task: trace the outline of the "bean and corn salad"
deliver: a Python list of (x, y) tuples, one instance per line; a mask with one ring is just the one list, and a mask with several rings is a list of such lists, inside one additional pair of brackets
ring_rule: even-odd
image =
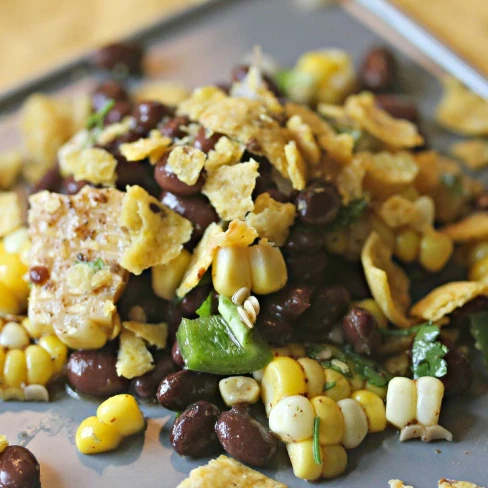
[[(122, 440), (144, 430), (146, 424), (138, 403), (150, 401), (177, 412), (169, 439), (176, 453), (195, 458), (223, 452), (250, 466), (267, 466), (284, 444), (295, 476), (307, 480), (330, 479), (347, 471), (347, 453), (367, 437), (388, 428), (399, 431), (399, 439), (453, 440), (448, 425), (439, 425), (443, 397), (469, 392), (472, 382), (472, 342), (488, 357), (488, 195), (479, 182), (463, 173), (458, 161), (431, 149), (418, 127), (419, 115), (415, 102), (398, 92), (397, 62), (387, 47), (371, 49), (357, 72), (347, 52), (329, 49), (305, 52), (292, 69), (279, 69), (257, 50), (251, 64), (234, 67), (229, 83), (199, 87), (190, 92), (175, 83), (145, 83), (128, 92), (122, 75), (140, 75), (143, 52), (139, 45), (118, 43), (99, 50), (91, 62), (109, 72), (88, 96), (70, 100), (33, 93), (21, 109), (21, 126), (26, 150), (0, 153), (0, 401), (49, 401), (50, 387), (63, 382), (70, 391), (103, 399), (95, 415), (83, 421), (76, 434), (76, 448), (84, 455), (117, 449)], [(6, 486), (40, 487), (38, 462), (29, 451), (0, 439), (0, 477)], [(471, 120), (460, 122), (459, 104), (473, 95), (451, 79), (437, 116), (439, 123), (465, 135), (487, 135)], [(411, 297), (426, 282), (435, 282), (426, 295)]]

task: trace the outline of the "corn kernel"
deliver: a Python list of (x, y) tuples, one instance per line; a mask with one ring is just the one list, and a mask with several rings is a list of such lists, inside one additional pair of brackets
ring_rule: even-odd
[(303, 344), (293, 343), (289, 343), (288, 346), (290, 350), (290, 357), (295, 358), (299, 358), (304, 357), (306, 356), (306, 352), (305, 348)]
[(49, 402), (49, 393), (45, 386), (37, 384), (31, 384), (33, 385), (28, 385), (23, 388), (24, 398), (25, 396), (25, 401), (44, 402)]
[(41, 337), (38, 342), (39, 346), (48, 352), (53, 362), (54, 370), (57, 374), (60, 372), (67, 361), (67, 357), (68, 351), (67, 346), (56, 336), (52, 334)]
[(243, 376), (234, 376), (220, 380), (219, 385), (220, 393), (224, 402), (228, 406), (230, 406), (242, 403), (251, 404), (256, 403), (260, 398), (260, 387), (255, 379)]
[(272, 351), (273, 357), (291, 357), (291, 351), (289, 347), (290, 346), (283, 346), (281, 347), (276, 347), (271, 349)]
[(28, 231), (26, 227), (21, 227), (5, 236), (2, 242), (3, 244), (4, 251), (8, 253), (14, 253), (19, 254), (22, 250), (25, 244), (29, 243), (28, 235)]
[(252, 279), (252, 291), (258, 294), (269, 294), (277, 291), (285, 286), (288, 278), (286, 265), (281, 251), (278, 247), (274, 247), (267, 245), (254, 245), (249, 248), (249, 256)]
[(379, 432), (385, 430), (386, 426), (386, 416), (385, 407), (382, 399), (372, 392), (365, 390), (360, 390), (352, 393), (352, 398), (356, 400), (361, 406), (365, 412), (368, 420), (369, 432)]
[(468, 277), (470, 281), (480, 281), (486, 279), (488, 276), (488, 256), (486, 256), (477, 261), (469, 268)]
[(400, 377), (395, 377), (389, 382), (388, 387), (386, 406), (386, 417), (389, 422), (400, 429), (416, 418), (417, 393), (416, 389), (415, 382), (408, 378)]
[(375, 216), (371, 216), (371, 222), (372, 230), (376, 231), (380, 237), (383, 242), (388, 245), (389, 248), (394, 249), (396, 240), (395, 235), (391, 228), (386, 225), (383, 220)]
[(422, 236), (420, 244), (420, 249), (419, 262), (425, 269), (431, 272), (438, 272), (444, 267), (450, 258), (453, 252), (454, 246), (451, 238), (445, 235), (435, 231), (430, 231)]
[(144, 429), (144, 418), (137, 402), (133, 396), (126, 394), (120, 394), (112, 397), (103, 402), (97, 409), (97, 416), (100, 421), (110, 425), (124, 437), (132, 435)]
[(351, 449), (357, 447), (365, 438), (368, 432), (368, 421), (365, 413), (358, 402), (351, 398), (346, 398), (341, 400), (337, 403), (342, 413), (344, 425), (344, 432), (342, 441), (342, 445), (347, 449)]
[(23, 350), (14, 349), (7, 352), (4, 365), (3, 374), (4, 383), (7, 387), (18, 388), (27, 382), (27, 370), (25, 354)]
[(282, 398), (287, 396), (302, 395), (306, 394), (306, 388), (305, 377), (299, 364), (294, 360), (288, 357), (276, 357), (265, 369), (261, 384), (261, 397), (267, 413), (269, 415), (271, 408), (279, 402)]
[(312, 398), (320, 395), (323, 393), (325, 381), (325, 376), (323, 367), (315, 360), (310, 358), (303, 357), (297, 360), (301, 367), (305, 376), (306, 382), (306, 394), (308, 398)]
[(354, 306), (357, 307), (362, 308), (370, 312), (373, 316), (378, 327), (383, 328), (388, 328), (388, 320), (384, 313), (377, 303), (374, 299), (365, 299), (354, 303)]
[(311, 399), (311, 402), (315, 410), (316, 415), (320, 418), (319, 439), (320, 445), (331, 445), (341, 443), (343, 437), (344, 429), (342, 414), (336, 402), (325, 396), (317, 396)]
[(347, 233), (345, 229), (339, 229), (339, 230), (332, 232), (327, 233), (325, 241), (326, 249), (332, 254), (341, 255), (345, 253), (347, 247), (348, 241)]
[(48, 352), (38, 345), (31, 345), (25, 349), (25, 354), (27, 369), (27, 380), (28, 384), (33, 384), (46, 385), (54, 372), (54, 368), (53, 361)]
[(347, 455), (346, 451), (342, 445), (329, 445), (322, 447), (323, 465), (322, 476), (327, 479), (334, 478), (342, 474), (345, 470), (347, 466)]
[(406, 352), (402, 352), (402, 353), (392, 356), (388, 358), (384, 361), (384, 366), (389, 373), (394, 376), (407, 376), (408, 371), (409, 367), (409, 358)]
[(351, 392), (351, 388), (350, 384), (348, 380), (344, 375), (333, 369), (328, 368), (324, 370), (325, 376), (325, 384), (330, 385), (325, 392), (326, 396), (337, 402), (338, 401), (350, 397)]
[(417, 258), (419, 252), (420, 242), (420, 236), (416, 232), (412, 230), (407, 228), (402, 230), (397, 234), (396, 239), (394, 251), (395, 256), (402, 261), (406, 263), (410, 263), (414, 262)]
[(475, 243), (468, 248), (466, 257), (468, 265), (472, 265), (479, 261), (488, 256), (488, 241), (482, 241)]
[(81, 423), (76, 432), (75, 441), (78, 451), (84, 454), (94, 454), (109, 451), (117, 448), (123, 437), (112, 425), (104, 423), (96, 417), (92, 416), (87, 418)]
[(9, 443), (6, 436), (4, 435), (0, 435), (0, 455), (9, 445)]
[(15, 322), (9, 322), (5, 324), (0, 333), (0, 345), (9, 349), (22, 349), (26, 347), (30, 344), (30, 340), (29, 336), (24, 328), (19, 324)]
[(30, 337), (34, 339), (38, 339), (46, 334), (52, 334), (54, 333), (52, 325), (48, 324), (42, 324), (31, 321), (28, 317), (25, 317), (21, 323), (24, 328), (27, 332)]
[(16, 315), (22, 312), (22, 308), (14, 294), (7, 285), (0, 281), (0, 314), (9, 314)]
[(0, 385), (2, 382), (3, 374), (6, 356), (6, 350), (2, 347), (0, 345)]
[(421, 377), (416, 382), (417, 395), (416, 418), (418, 422), (427, 427), (438, 424), (442, 401), (444, 393), (444, 385), (438, 378), (432, 377)]
[(227, 246), (219, 249), (216, 253), (213, 261), (212, 272), (213, 286), (217, 292), (226, 296), (230, 297), (239, 289), (244, 287), (251, 288), (252, 284), (251, 268), (249, 261), (249, 247)]
[(21, 402), (25, 401), (25, 397), (24, 388), (18, 387), (8, 387), (3, 390), (3, 401), (16, 401)]
[(365, 389), (377, 395), (378, 396), (383, 400), (385, 400), (387, 395), (387, 388), (386, 386), (382, 387), (376, 386), (369, 382), (365, 382)]
[[(313, 480), (317, 479), (322, 475), (323, 461), (321, 458), (321, 463), (316, 463), (313, 454), (313, 443), (312, 439), (307, 439), (300, 442), (289, 443), (286, 446), (293, 470), (295, 476), (300, 479)], [(319, 455), (323, 455), (321, 451)]]
[(414, 202), (418, 199), (420, 195), (419, 194), (415, 187), (411, 185), (410, 185), (406, 187), (399, 193), (399, 195), (408, 200)]
[(24, 278), (28, 270), (21, 260), (19, 254), (7, 253), (0, 253), (0, 281), (7, 286), (17, 299), (22, 302), (26, 302), (29, 292), (28, 282)]
[(160, 297), (171, 301), (176, 296), (176, 291), (191, 260), (191, 255), (187, 250), (183, 249), (178, 256), (177, 256), (168, 263), (164, 265), (155, 266), (151, 269), (152, 275), (152, 288), (155, 294)]
[(364, 387), (365, 381), (361, 377), (356, 371), (353, 364), (351, 362), (349, 365), (352, 374), (352, 378), (348, 378), (351, 389), (352, 392), (363, 389)]

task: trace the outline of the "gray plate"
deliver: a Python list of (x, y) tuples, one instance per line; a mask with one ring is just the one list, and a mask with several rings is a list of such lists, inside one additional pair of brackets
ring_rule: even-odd
[[(218, 7), (202, 8), (145, 32), (141, 37), (150, 44), (152, 58), (160, 60), (165, 77), (182, 81), (192, 86), (225, 79), (231, 67), (257, 43), (284, 65), (291, 65), (303, 51), (327, 46), (347, 49), (357, 62), (370, 46), (382, 42), (377, 36), (338, 8), (321, 10), (312, 13), (299, 10), (292, 0), (227, 0)], [(98, 403), (90, 399), (77, 400), (60, 391), (49, 404), (0, 403), (0, 432), (7, 434), (12, 443), (19, 442), (31, 448), (41, 463), (44, 488), (109, 487), (173, 488), (188, 475), (191, 469), (209, 460), (193, 462), (176, 455), (169, 446), (168, 434), (173, 418), (172, 413), (155, 406), (143, 407), (149, 423), (145, 434), (128, 439), (116, 452), (91, 457), (79, 455), (74, 445), (74, 436), (78, 423), (95, 412)], [(446, 400), (440, 423), (453, 432), (455, 441), (451, 443), (426, 444), (414, 441), (400, 444), (396, 433), (391, 429), (384, 433), (369, 435), (359, 448), (348, 452), (348, 470), (345, 476), (322, 484), (327, 486), (349, 488), (386, 487), (388, 479), (399, 478), (419, 488), (434, 488), (440, 478), (467, 479), (478, 484), (488, 484), (487, 448), (488, 444), (488, 399), (485, 379), (478, 382), (476, 396)], [(418, 98), (426, 129), (435, 148), (442, 149), (452, 140), (429, 121), (441, 89), (435, 79), (399, 53), (401, 59), (402, 90)], [(262, 471), (292, 487), (311, 486), (293, 477), (285, 452), (283, 448), (274, 466)], [(46, 78), (41, 89), (56, 89), (72, 75), (73, 70), (84, 65), (80, 62), (60, 70), (57, 84)], [(25, 92), (25, 88), (7, 100), (0, 100), (0, 108), (12, 107)], [(8, 145), (12, 140), (0, 139), (0, 147)], [(40, 89), (39, 85), (32, 85), (32, 89)]]

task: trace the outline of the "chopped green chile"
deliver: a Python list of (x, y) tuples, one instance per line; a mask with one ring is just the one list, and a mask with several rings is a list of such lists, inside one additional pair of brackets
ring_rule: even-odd
[(205, 300), (196, 311), (196, 314), (200, 317), (207, 317), (212, 315), (212, 293), (209, 293), (209, 294)]

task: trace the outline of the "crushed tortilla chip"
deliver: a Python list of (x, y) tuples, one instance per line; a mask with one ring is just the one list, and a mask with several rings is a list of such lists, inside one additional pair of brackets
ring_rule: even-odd
[(122, 121), (117, 123), (111, 124), (103, 128), (96, 136), (96, 140), (97, 144), (102, 145), (108, 144), (118, 137), (127, 133), (135, 125), (135, 121), (133, 117), (125, 117)]
[(441, 479), (438, 483), (438, 488), (483, 488), (473, 483), (464, 481), (458, 481), (445, 479)]
[(433, 290), (410, 309), (410, 315), (435, 322), (436, 322), (478, 296), (484, 294), (487, 289), (487, 285), (480, 282), (453, 282), (445, 284)]
[(204, 167), (209, 172), (213, 171), (222, 166), (226, 165), (230, 166), (239, 163), (244, 152), (244, 146), (238, 142), (230, 139), (225, 136), (221, 136), (217, 142), (213, 150), (209, 151)]
[(448, 225), (439, 230), (450, 237), (455, 242), (464, 242), (482, 240), (488, 239), (488, 212), (477, 212), (479, 213), (474, 213), (459, 221)]
[(257, 231), (260, 237), (265, 238), (272, 242), (279, 247), (284, 245), (289, 234), (289, 228), (293, 225), (296, 214), (296, 208), (294, 204), (290, 203), (282, 203), (275, 200), (267, 193), (263, 193), (258, 196), (255, 202), (254, 211), (246, 216), (246, 222)]
[(472, 92), (456, 79), (452, 77), (446, 77), (443, 83), (444, 87), (444, 93), (441, 101), (437, 108), (436, 117), (437, 122), (445, 128), (452, 131), (463, 135), (478, 136), (488, 135), (488, 102)]
[(180, 285), (177, 290), (177, 296), (181, 298), (184, 296), (198, 284), (212, 263), (216, 251), (218, 247), (216, 240), (216, 236), (223, 235), (223, 230), (221, 226), (215, 223), (211, 223), (206, 229), (200, 241), (194, 250), (191, 259)]
[(286, 112), (289, 119), (296, 116), (300, 117), (301, 121), (309, 127), (316, 136), (330, 135), (334, 135), (335, 133), (334, 129), (319, 115), (317, 113), (306, 106), (291, 102), (288, 101), (285, 106)]
[(8, 150), (10, 151), (0, 152), (0, 189), (5, 190), (9, 189), (13, 184), (15, 182), (21, 171), (23, 160), (21, 152), (17, 150)]
[(287, 127), (291, 132), (301, 152), (309, 164), (315, 165), (319, 162), (321, 154), (313, 133), (311, 127), (305, 123), (303, 121), (299, 115), (294, 115), (287, 121)]
[(190, 97), (183, 101), (178, 105), (177, 114), (180, 115), (187, 115), (190, 119), (195, 121), (198, 120), (206, 109), (223, 100), (227, 99), (226, 93), (222, 90), (214, 86), (204, 86), (195, 89), (192, 93)]
[(171, 150), (167, 162), (173, 173), (177, 176), (179, 180), (189, 185), (193, 185), (197, 182), (204, 165), (206, 157), (205, 153), (197, 149), (190, 146), (179, 146)]
[(277, 482), (231, 458), (222, 455), (215, 459), (211, 460), (208, 464), (194, 469), (190, 472), (190, 476), (178, 485), (177, 488), (276, 488), (288, 488), (284, 484)]
[(384, 243), (376, 232), (372, 232), (366, 242), (362, 250), (361, 259), (366, 278), (371, 292), (374, 298), (388, 319), (397, 326), (402, 328), (406, 328), (410, 326), (411, 322), (406, 316), (406, 312), (410, 304), (409, 287), (410, 283), (408, 277), (402, 269), (392, 261), (392, 250)]
[(143, 138), (133, 142), (125, 143), (121, 144), (119, 149), (121, 154), (129, 161), (139, 161), (147, 158), (151, 158), (151, 162), (152, 164), (163, 155), (171, 143), (171, 139), (162, 135), (158, 130), (152, 130), (148, 138)]
[(254, 207), (252, 199), (252, 193), (256, 184), (256, 180), (259, 175), (258, 170), (259, 164), (253, 158), (248, 162), (230, 166), (221, 166), (209, 174), (201, 192), (207, 196), (220, 217), (224, 220), (230, 220), (243, 218), (247, 212), (252, 211)]
[(484, 140), (469, 140), (456, 143), (451, 147), (451, 154), (459, 158), (469, 168), (473, 170), (478, 170), (488, 166), (488, 141)]
[(361, 158), (356, 158), (349, 164), (343, 166), (335, 178), (335, 182), (343, 200), (343, 203), (346, 205), (355, 199), (361, 198), (363, 194), (363, 182), (366, 172)]
[(153, 324), (149, 324), (131, 321), (127, 321), (122, 323), (123, 328), (131, 331), (138, 337), (146, 341), (149, 345), (154, 346), (158, 349), (163, 349), (166, 347), (168, 334), (168, 325), (165, 323)]
[(0, 192), (0, 237), (3, 237), (23, 225), (23, 207), (19, 195), (15, 192)]
[(401, 480), (389, 480), (389, 482), (390, 488), (413, 488), (413, 487), (409, 485), (405, 485)]
[(423, 143), (423, 137), (418, 133), (416, 125), (406, 120), (393, 118), (386, 112), (377, 106), (373, 95), (369, 93), (362, 93), (358, 95), (352, 95), (347, 98), (344, 106), (346, 115), (359, 124), (362, 129), (391, 147), (400, 148), (407, 148), (419, 146)]
[(155, 198), (151, 196), (143, 189), (137, 185), (128, 187), (122, 203), (122, 209), (119, 221), (120, 225), (127, 230), (131, 238), (131, 244), (123, 253), (120, 263), (125, 269), (135, 274), (139, 274), (145, 269), (156, 265), (168, 263), (180, 253), (185, 242), (189, 241), (192, 231), (192, 223), (163, 205)]
[(286, 144), (284, 148), (287, 165), (287, 173), (294, 189), (298, 190), (302, 190), (305, 188), (307, 179), (305, 162), (299, 150), (295, 141), (291, 141)]
[(120, 342), (116, 365), (117, 375), (130, 379), (144, 374), (154, 368), (153, 358), (150, 352), (148, 351), (144, 340), (139, 337), (131, 331), (127, 329), (122, 329), (120, 336)]
[(134, 93), (135, 100), (139, 102), (148, 100), (155, 101), (171, 106), (175, 106), (190, 96), (190, 92), (183, 86), (177, 83), (166, 81), (157, 81), (143, 84), (136, 89)]
[(392, 228), (396, 228), (408, 225), (416, 218), (416, 208), (415, 203), (399, 195), (393, 195), (383, 202), (379, 210), (379, 213), (385, 223)]
[(63, 175), (73, 175), (75, 181), (85, 180), (95, 184), (114, 184), (116, 177), (115, 169), (117, 165), (117, 161), (113, 155), (104, 149), (98, 148), (85, 148), (68, 152), (59, 162), (61, 171)]
[(235, 246), (248, 246), (252, 244), (257, 237), (259, 237), (255, 228), (249, 226), (248, 223), (242, 220), (233, 220), (229, 225), (225, 233), (217, 235), (216, 234), (214, 242), (218, 247)]

